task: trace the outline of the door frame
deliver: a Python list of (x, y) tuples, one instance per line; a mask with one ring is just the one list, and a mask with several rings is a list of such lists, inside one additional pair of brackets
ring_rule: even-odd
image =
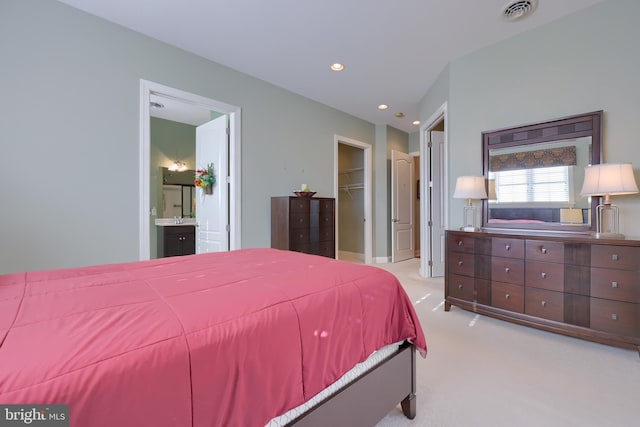
[(241, 108), (236, 106), (217, 101), (147, 80), (140, 79), (140, 98), (139, 143), (139, 260), (150, 260), (150, 219), (151, 215), (150, 204), (150, 108), (149, 101), (152, 94), (170, 98), (213, 111), (229, 115), (229, 178), (219, 177), (229, 183), (229, 250), (239, 249), (241, 245)]
[(432, 259), (431, 255), (432, 239), (431, 233), (427, 233), (428, 227), (424, 227), (428, 222), (425, 189), (429, 183), (427, 176), (427, 168), (431, 169), (432, 165), (427, 163), (427, 157), (431, 157), (426, 155), (428, 139), (425, 135), (436, 127), (440, 121), (444, 121), (444, 141), (442, 153), (442, 184), (443, 204), (442, 209), (445, 228), (447, 230), (449, 221), (448, 210), (448, 106), (446, 101), (420, 126), (420, 181), (425, 184), (420, 186), (420, 255), (421, 253), (419, 274), (423, 277), (430, 277), (430, 270), (427, 262)]
[(338, 154), (339, 144), (349, 145), (363, 150), (364, 160), (364, 186), (363, 190), (364, 194), (364, 250), (365, 264), (370, 264), (373, 262), (372, 253), (372, 232), (373, 228), (372, 213), (372, 193), (371, 189), (372, 177), (372, 145), (364, 142), (334, 134), (334, 195), (336, 207), (335, 224), (335, 253), (338, 254), (339, 232), (338, 224), (339, 202), (339, 188), (338, 179), (339, 175), (338, 164)]

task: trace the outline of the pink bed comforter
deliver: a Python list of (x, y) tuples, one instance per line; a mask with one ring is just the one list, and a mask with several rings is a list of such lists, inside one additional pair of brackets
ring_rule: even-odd
[(0, 404), (69, 403), (71, 426), (263, 426), (268, 420), (308, 400), (379, 347), (409, 338), (424, 355), (427, 351), (422, 330), (409, 299), (394, 276), (381, 269), (292, 252), (269, 249), (250, 249), (227, 252), (85, 268), (43, 271), (0, 276)]

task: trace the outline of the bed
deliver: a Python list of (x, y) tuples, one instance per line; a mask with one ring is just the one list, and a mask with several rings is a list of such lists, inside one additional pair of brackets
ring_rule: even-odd
[(265, 426), (270, 420), (312, 399), (377, 350), (394, 343), (402, 343), (384, 361), (293, 421), (292, 425), (327, 425), (348, 421), (370, 426), (373, 412), (378, 418), (383, 404), (387, 412), (400, 402), (406, 416), (415, 417), (415, 352), (426, 355), (424, 334), (410, 300), (395, 277), (382, 269), (311, 255), (273, 249), (244, 249), (235, 251), (81, 268), (0, 275), (0, 404), (69, 404), (71, 426)]

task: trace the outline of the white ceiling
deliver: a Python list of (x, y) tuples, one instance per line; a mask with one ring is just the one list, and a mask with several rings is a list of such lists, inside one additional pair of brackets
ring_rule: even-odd
[[(411, 122), (419, 119), (418, 103), (447, 63), (468, 53), (549, 22), (604, 0), (539, 0), (536, 12), (521, 21), (507, 22), (500, 17), (507, 0), (406, 0), (384, 1), (360, 0), (235, 0), (231, 1), (203, 0), (160, 1), (156, 0), (61, 0), (62, 2), (162, 41), (376, 124), (387, 124), (407, 132), (418, 130)], [(335, 62), (345, 63), (345, 70), (339, 73), (331, 72), (328, 66)], [(383, 112), (376, 108), (381, 102), (391, 107)], [(399, 119), (393, 115), (402, 111), (406, 117)]]

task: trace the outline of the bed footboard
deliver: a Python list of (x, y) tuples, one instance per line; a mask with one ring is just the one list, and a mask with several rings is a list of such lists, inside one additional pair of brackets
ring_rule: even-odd
[(415, 347), (411, 344), (405, 343), (396, 352), (373, 369), (349, 384), (309, 411), (290, 423), (288, 426), (305, 427), (347, 426), (354, 427), (370, 427), (374, 425), (400, 403), (404, 414), (408, 419), (412, 419), (416, 416), (415, 383), (416, 368)]

